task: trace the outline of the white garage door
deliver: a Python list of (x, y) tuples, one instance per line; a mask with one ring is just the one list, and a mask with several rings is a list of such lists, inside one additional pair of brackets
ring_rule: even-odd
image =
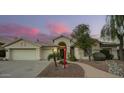
[(12, 59), (15, 60), (37, 60), (36, 55), (36, 50), (34, 49), (30, 49), (32, 50), (12, 50), (11, 54), (12, 52)]
[(44, 60), (48, 60), (49, 53), (50, 54), (52, 54), (52, 50), (48, 49), (50, 50), (42, 50), (43, 55), (42, 53), (42, 55)]

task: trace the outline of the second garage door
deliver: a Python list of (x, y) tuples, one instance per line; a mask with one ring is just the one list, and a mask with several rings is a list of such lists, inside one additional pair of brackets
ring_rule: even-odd
[(19, 50), (15, 49), (11, 51), (12, 55), (11, 53), (12, 57), (12, 60), (37, 60), (36, 54), (36, 50), (34, 49), (25, 50), (21, 49)]

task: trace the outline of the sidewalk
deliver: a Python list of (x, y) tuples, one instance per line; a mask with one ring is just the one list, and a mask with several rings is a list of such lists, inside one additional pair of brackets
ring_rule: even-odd
[(85, 73), (85, 78), (120, 78), (120, 77), (106, 72), (95, 68), (89, 65), (83, 63), (73, 62), (74, 63), (79, 65), (84, 69)]

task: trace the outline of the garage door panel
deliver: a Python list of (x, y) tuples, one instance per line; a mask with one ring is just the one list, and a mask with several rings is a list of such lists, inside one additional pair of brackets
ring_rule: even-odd
[(44, 50), (42, 51), (43, 55), (42, 53), (43, 59), (47, 60), (49, 55), (53, 53), (52, 52), (51, 50)]
[(36, 50), (34, 49), (30, 49), (32, 50), (12, 50), (12, 59), (15, 60), (36, 60)]

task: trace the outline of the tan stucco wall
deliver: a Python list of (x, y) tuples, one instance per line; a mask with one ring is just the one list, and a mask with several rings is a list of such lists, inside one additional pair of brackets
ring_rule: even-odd
[(84, 56), (84, 51), (81, 49), (76, 47), (74, 51), (75, 53), (75, 57), (78, 59), (88, 59), (88, 56)]

